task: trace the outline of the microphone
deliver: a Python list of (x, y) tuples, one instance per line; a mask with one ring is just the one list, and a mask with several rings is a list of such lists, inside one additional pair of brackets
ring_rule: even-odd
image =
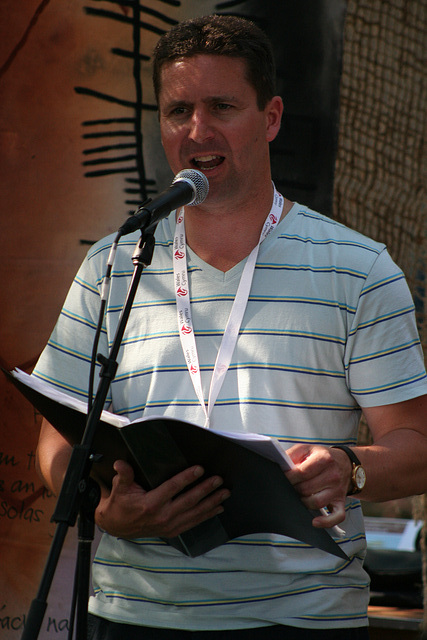
[(118, 233), (122, 236), (131, 233), (136, 230), (157, 224), (160, 220), (168, 216), (172, 210), (185, 205), (195, 206), (202, 203), (208, 195), (209, 185), (207, 178), (202, 172), (194, 169), (185, 169), (176, 174), (170, 186), (163, 192), (145, 205), (141, 205), (125, 222), (119, 229)]

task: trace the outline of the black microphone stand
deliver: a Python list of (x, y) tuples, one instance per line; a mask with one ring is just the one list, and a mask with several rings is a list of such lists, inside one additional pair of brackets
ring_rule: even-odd
[(78, 599), (76, 634), (77, 640), (87, 640), (87, 607), (90, 566), (90, 545), (94, 536), (94, 513), (100, 498), (100, 486), (89, 476), (93, 465), (100, 458), (93, 451), (92, 446), (101, 415), (111, 383), (115, 376), (118, 365), (117, 357), (143, 269), (151, 264), (155, 245), (154, 234), (158, 221), (154, 223), (148, 222), (141, 230), (141, 237), (137, 244), (132, 259), (134, 270), (112, 346), (108, 357), (98, 354), (98, 360), (101, 364), (100, 381), (92, 407), (89, 413), (84, 433), (80, 444), (74, 445), (58, 500), (51, 520), (57, 524), (47, 560), (36, 597), (31, 603), (21, 640), (33, 640), (38, 637), (46, 610), (48, 595), (68, 529), (74, 526), (79, 515), (79, 538), (80, 542), (76, 573), (79, 584), (84, 583)]

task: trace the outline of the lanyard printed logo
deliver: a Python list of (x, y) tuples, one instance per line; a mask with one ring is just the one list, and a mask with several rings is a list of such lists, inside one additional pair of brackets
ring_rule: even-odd
[(249, 296), (260, 245), (267, 236), (278, 224), (283, 206), (283, 197), (274, 188), (274, 196), (271, 210), (266, 219), (257, 245), (250, 254), (244, 268), (226, 327), (223, 335), (212, 375), (207, 406), (204, 400), (199, 362), (192, 319), (190, 294), (188, 280), (186, 240), (183, 208), (179, 213), (176, 224), (173, 249), (173, 263), (178, 325), (182, 349), (193, 386), (205, 416), (205, 427), (209, 428), (210, 416), (227, 372), (237, 340)]

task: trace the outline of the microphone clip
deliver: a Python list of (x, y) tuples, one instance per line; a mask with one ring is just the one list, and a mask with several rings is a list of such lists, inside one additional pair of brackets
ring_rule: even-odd
[(151, 212), (145, 208), (151, 201), (152, 203), (152, 198), (147, 198), (135, 211), (132, 215), (130, 215), (127, 219), (121, 226), (118, 231), (118, 233), (120, 236), (129, 234), (139, 229), (144, 229), (150, 223), (151, 217)]

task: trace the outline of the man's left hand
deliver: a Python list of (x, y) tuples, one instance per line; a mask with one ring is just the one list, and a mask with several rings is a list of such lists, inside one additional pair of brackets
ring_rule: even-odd
[(326, 508), (327, 512), (323, 515), (317, 516), (313, 519), (313, 526), (321, 528), (329, 528), (342, 522), (345, 518), (345, 503), (351, 476), (351, 463), (348, 457), (343, 451), (316, 445), (297, 444), (286, 451), (295, 465), (295, 469), (286, 472), (286, 476), (301, 496), (302, 501), (309, 510), (317, 510)]

